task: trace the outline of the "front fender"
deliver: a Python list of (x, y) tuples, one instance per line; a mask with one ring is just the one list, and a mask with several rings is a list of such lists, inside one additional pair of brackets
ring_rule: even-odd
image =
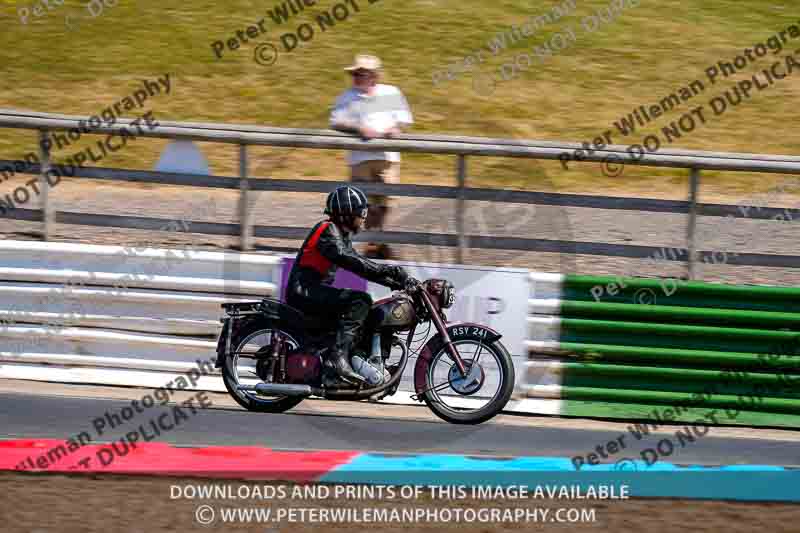
[[(429, 367), (433, 356), (444, 344), (444, 340), (442, 336), (437, 334), (427, 342), (420, 352), (414, 370), (414, 387), (417, 395), (422, 394), (428, 387), (426, 379)], [(484, 342), (489, 343), (495, 342), (503, 336), (501, 334), (489, 327), (480, 324), (467, 322), (455, 322), (447, 325), (447, 330), (448, 334), (453, 341), (465, 339), (472, 339), (480, 337)]]

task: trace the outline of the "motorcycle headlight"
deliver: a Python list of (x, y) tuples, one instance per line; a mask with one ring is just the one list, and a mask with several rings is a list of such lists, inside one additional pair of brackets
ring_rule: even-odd
[(452, 283), (446, 281), (442, 295), (441, 308), (445, 309), (449, 308), (454, 304), (455, 300), (455, 291), (454, 287)]
[(432, 279), (425, 282), (426, 289), (431, 296), (433, 296), (440, 309), (448, 309), (455, 303), (455, 292), (453, 284), (446, 280), (436, 279)]

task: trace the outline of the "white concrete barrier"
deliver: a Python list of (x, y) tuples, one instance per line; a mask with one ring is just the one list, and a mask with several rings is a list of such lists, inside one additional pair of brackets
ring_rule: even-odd
[(225, 302), (252, 301), (276, 294), (281, 272), (279, 257), (231, 252), (215, 252), (7, 240), (0, 242), (0, 360), (0, 377), (54, 381), (87, 378), (87, 382), (145, 386), (169, 381), (171, 374), (196, 364), (197, 359), (209, 360), (215, 357), (215, 340), (220, 328), (221, 304)]

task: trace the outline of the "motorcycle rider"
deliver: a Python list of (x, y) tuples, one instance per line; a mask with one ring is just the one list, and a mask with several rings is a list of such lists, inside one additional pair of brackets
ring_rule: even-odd
[(404, 269), (398, 266), (379, 264), (360, 255), (352, 248), (351, 236), (359, 232), (367, 216), (369, 206), (366, 195), (354, 186), (340, 186), (328, 195), (324, 212), (329, 218), (316, 224), (309, 233), (297, 255), (288, 280), (286, 303), (310, 314), (336, 313), (338, 319), (335, 345), (329, 353), (328, 359), (341, 379), (352, 384), (366, 383), (366, 379), (353, 370), (350, 361), (351, 352), (372, 306), (372, 298), (367, 292), (331, 287), (338, 266), (371, 281), (395, 289), (403, 289), (409, 276)]

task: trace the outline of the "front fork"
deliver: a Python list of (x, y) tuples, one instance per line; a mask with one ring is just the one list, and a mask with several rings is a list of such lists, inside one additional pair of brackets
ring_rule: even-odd
[(422, 290), (421, 295), (423, 300), (430, 313), (435, 326), (437, 330), (442, 337), (447, 351), (457, 368), (462, 377), (466, 377), (468, 372), (460, 355), (455, 345), (448, 334), (446, 326), (439, 313), (439, 311), (430, 300), (428, 294)]

